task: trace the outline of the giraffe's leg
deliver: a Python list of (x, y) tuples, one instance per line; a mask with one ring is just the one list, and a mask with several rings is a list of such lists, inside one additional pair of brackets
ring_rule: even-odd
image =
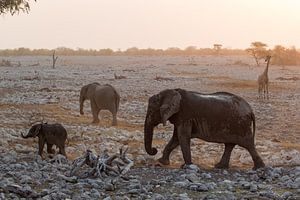
[(266, 87), (267, 95), (267, 99), (269, 99), (268, 84), (267, 82)]
[(262, 87), (260, 83), (259, 82), (258, 91), (258, 97), (261, 98)]

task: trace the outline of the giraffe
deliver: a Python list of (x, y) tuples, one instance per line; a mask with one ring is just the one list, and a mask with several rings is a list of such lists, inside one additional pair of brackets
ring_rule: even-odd
[(265, 62), (267, 62), (267, 65), (264, 71), (260, 76), (259, 74), (258, 81), (258, 90), (259, 97), (260, 99), (261, 95), (263, 89), (264, 95), (263, 97), (264, 99), (267, 92), (267, 99), (269, 99), (268, 86), (269, 86), (268, 71), (270, 61), (271, 57), (270, 55), (267, 55), (266, 59), (265, 57)]

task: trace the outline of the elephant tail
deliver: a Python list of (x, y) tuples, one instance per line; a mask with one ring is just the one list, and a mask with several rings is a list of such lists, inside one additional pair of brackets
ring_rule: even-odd
[(251, 116), (253, 128), (253, 137), (255, 137), (255, 128), (256, 130), (255, 116), (253, 112), (252, 111)]

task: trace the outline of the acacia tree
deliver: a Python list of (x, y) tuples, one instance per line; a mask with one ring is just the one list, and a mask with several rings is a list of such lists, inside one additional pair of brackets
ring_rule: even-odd
[(286, 56), (286, 48), (280, 45), (276, 45), (273, 50), (274, 54), (273, 56), (272, 63), (277, 64), (283, 66), (284, 66), (284, 59)]
[(259, 66), (259, 60), (263, 58), (267, 55), (268, 52), (266, 48), (267, 46), (267, 44), (260, 42), (256, 41), (251, 43), (251, 47), (245, 50), (255, 59), (257, 66)]
[[(21, 12), (19, 11), (28, 13), (30, 9), (29, 0), (0, 0), (0, 15), (2, 15), (9, 12), (12, 15)], [(35, 1), (37, 0), (33, 0)]]

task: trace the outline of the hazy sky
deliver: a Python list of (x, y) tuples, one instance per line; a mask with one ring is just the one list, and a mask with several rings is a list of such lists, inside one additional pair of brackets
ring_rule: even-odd
[(287, 47), (293, 46), (300, 47), (300, 0), (294, 0), (39, 0), (35, 2), (31, 0), (31, 10), (29, 14), (10, 15), (0, 16), (0, 49), (24, 47), (33, 48), (54, 48), (63, 46), (73, 48), (91, 48), (95, 49), (108, 48), (125, 50), (130, 47), (147, 48), (160, 48), (177, 47), (184, 48), (191, 45), (203, 48), (210, 47), (215, 43), (219, 43), (228, 48), (247, 48), (254, 41), (261, 41), (267, 43), (271, 48), (278, 43)]

